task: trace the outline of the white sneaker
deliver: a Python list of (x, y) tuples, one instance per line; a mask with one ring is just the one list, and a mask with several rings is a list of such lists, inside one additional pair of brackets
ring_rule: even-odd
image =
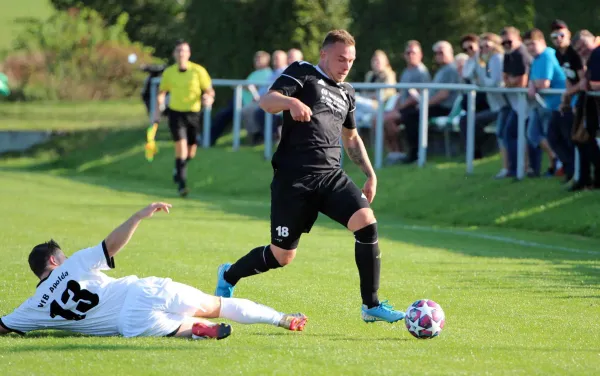
[(395, 164), (400, 162), (406, 158), (406, 153), (398, 152), (390, 152), (386, 157), (386, 164)]
[(503, 168), (495, 175), (495, 179), (502, 179), (507, 177), (508, 175), (508, 170), (504, 168)]

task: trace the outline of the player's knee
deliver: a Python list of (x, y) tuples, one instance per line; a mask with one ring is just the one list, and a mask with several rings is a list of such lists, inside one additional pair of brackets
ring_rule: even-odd
[(205, 296), (201, 305), (200, 309), (198, 309), (194, 315), (195, 317), (212, 318), (216, 318), (220, 317), (221, 310), (221, 306), (222, 302), (220, 297), (209, 295)]
[(364, 208), (357, 211), (353, 214), (348, 222), (347, 228), (351, 231), (354, 232), (376, 222), (376, 219), (373, 212), (371, 208)]
[(377, 242), (378, 238), (377, 223), (372, 223), (354, 232), (355, 239), (358, 243), (369, 244), (373, 244)]
[(270, 245), (271, 250), (275, 258), (280, 265), (283, 266), (287, 265), (291, 263), (295, 257), (296, 253), (296, 249), (293, 249), (289, 250), (278, 247), (274, 245)]

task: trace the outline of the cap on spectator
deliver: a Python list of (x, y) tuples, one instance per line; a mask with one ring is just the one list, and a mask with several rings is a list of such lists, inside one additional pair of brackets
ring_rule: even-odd
[(562, 20), (558, 19), (556, 19), (552, 22), (551, 27), (551, 29), (552, 31), (560, 29), (568, 29), (568, 27), (566, 23)]

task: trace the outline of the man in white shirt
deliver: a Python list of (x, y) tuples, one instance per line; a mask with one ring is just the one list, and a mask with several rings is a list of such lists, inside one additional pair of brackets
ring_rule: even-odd
[(68, 259), (54, 240), (35, 246), (29, 256), (29, 263), (32, 270), (40, 280), (34, 295), (11, 313), (0, 318), (0, 335), (12, 332), (23, 334), (33, 330), (50, 329), (66, 330), (84, 334), (101, 336), (122, 335), (126, 337), (149, 336), (173, 336), (200, 339), (212, 338), (223, 339), (230, 335), (231, 327), (227, 324), (209, 322), (206, 318), (224, 318), (244, 324), (270, 324), (294, 331), (302, 331), (308, 319), (302, 314), (284, 314), (245, 299), (223, 298), (206, 294), (190, 286), (178, 283), (166, 278), (129, 276), (117, 279), (108, 276), (101, 271), (115, 268), (114, 256), (126, 245), (141, 221), (159, 211), (169, 212), (170, 203), (154, 203), (136, 213), (112, 232), (101, 244), (76, 252)]

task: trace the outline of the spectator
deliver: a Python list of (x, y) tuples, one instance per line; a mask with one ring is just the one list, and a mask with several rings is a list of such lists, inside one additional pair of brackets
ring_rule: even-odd
[[(248, 121), (245, 126), (252, 139), (252, 144), (256, 145), (263, 142), (265, 113), (259, 106), (256, 106), (253, 121)], [(273, 72), (269, 80), (269, 85), (262, 87), (259, 91), (260, 96), (264, 95), (268, 90), (270, 86), (283, 72), (287, 67), (288, 56), (283, 50), (277, 50), (273, 52), (272, 64)], [(281, 115), (274, 115), (274, 131), (276, 138), (279, 136), (278, 125), (281, 123), (282, 119)]]
[[(401, 89), (394, 110), (384, 113), (384, 137), (385, 145), (389, 152), (386, 159), (386, 163), (391, 164), (402, 161), (406, 156), (402, 151), (401, 145), (399, 142), (399, 125), (402, 119), (409, 118), (411, 113), (418, 114), (418, 107), (419, 95), (417, 90), (413, 89)], [(400, 83), (427, 83), (431, 81), (431, 77), (427, 68), (422, 62), (423, 56), (421, 45), (417, 40), (410, 40), (406, 45), (404, 55), (407, 66), (401, 74)], [(372, 129), (376, 128), (374, 120)]]
[(298, 49), (297, 48), (293, 48), (288, 51), (287, 56), (287, 65), (291, 65), (294, 62), (303, 60), (303, 56), (302, 52)]
[[(376, 50), (371, 59), (371, 70), (366, 73), (365, 78), (365, 82), (374, 83), (378, 83), (397, 84), (397, 77), (396, 73), (391, 66), (387, 54), (381, 50)], [(383, 90), (384, 101), (396, 94), (396, 89), (392, 88)], [(376, 100), (377, 98), (377, 90), (371, 91), (363, 91), (360, 95)]]
[[(485, 63), (481, 60), (480, 45), (479, 46), (480, 37), (475, 34), (467, 34), (461, 38), (460, 42), (463, 53), (458, 55), (455, 59), (459, 73), (464, 83), (481, 85), (476, 75), (478, 69)], [(477, 113), (489, 110), (489, 106), (486, 99), (486, 94), (482, 92), (477, 92), (475, 105)], [(467, 94), (463, 94), (462, 109), (466, 111), (467, 109)], [(464, 55), (468, 57), (461, 68), (461, 63)]]
[[(397, 84), (396, 72), (391, 68), (388, 57), (384, 51), (380, 50), (376, 50), (371, 59), (371, 70), (366, 73), (364, 82), (371, 83)], [(363, 119), (369, 120), (376, 111), (379, 104), (377, 100), (377, 90), (362, 90), (355, 95), (356, 105), (356, 109), (355, 116), (358, 122), (364, 121)], [(383, 105), (391, 97), (396, 94), (396, 88), (383, 89)]]
[[(458, 71), (466, 84), (475, 83), (475, 73), (477, 69), (480, 65), (479, 52), (479, 37), (474, 34), (467, 34), (461, 38), (460, 43), (463, 53), (467, 55), (468, 59), (464, 63), (463, 69), (457, 66)], [(455, 58), (458, 64), (460, 60)]]
[(564, 21), (560, 20), (554, 20), (551, 25), (551, 38), (553, 43), (556, 48), (556, 57), (567, 79), (567, 89), (563, 95), (561, 101), (563, 111), (568, 111), (576, 104), (577, 94), (579, 90), (578, 82), (585, 77), (585, 72), (582, 60), (571, 44), (571, 33)]
[(267, 92), (272, 83), (278, 78), (288, 66), (287, 61), (287, 53), (281, 50), (275, 50), (273, 56), (272, 67), (273, 71), (269, 81), (271, 81), (269, 85), (264, 87), (264, 89), (261, 93), (261, 95)]
[[(578, 190), (592, 188), (600, 189), (600, 151), (596, 139), (596, 134), (599, 127), (600, 105), (600, 98), (596, 97), (586, 96), (585, 91), (600, 91), (600, 37), (595, 37), (592, 33), (587, 30), (581, 30), (573, 36), (572, 43), (576, 51), (585, 62), (587, 66), (585, 78), (580, 80), (579, 86), (582, 91), (581, 95), (586, 97), (579, 101), (576, 113), (576, 118), (574, 122), (573, 140), (580, 145), (579, 149), (587, 163), (583, 164), (580, 173), (580, 180), (576, 182), (572, 190)], [(590, 164), (594, 165), (594, 178), (591, 177)]]
[[(444, 84), (456, 84), (460, 83), (460, 77), (454, 62), (454, 56), (453, 49), (450, 43), (446, 41), (439, 41), (433, 45), (433, 51), (435, 54), (435, 60), (439, 67), (433, 79), (433, 83)], [(459, 94), (455, 91), (442, 89), (440, 90), (431, 90), (430, 95), (428, 113), (430, 117), (447, 116), (450, 112)], [(419, 110), (411, 113), (400, 120), (405, 124), (406, 132), (406, 140), (410, 148), (408, 156), (403, 162), (408, 164), (417, 161), (418, 157), (419, 143)]]
[[(234, 102), (233, 99), (228, 102), (227, 106), (218, 112), (212, 122), (211, 129), (211, 145), (214, 145), (224, 130), (227, 124), (232, 121), (234, 110)], [(246, 80), (261, 81), (267, 82), (273, 72), (269, 66), (270, 56), (266, 51), (257, 51), (254, 56), (254, 66), (255, 70), (247, 76)], [(252, 112), (247, 109), (244, 113), (244, 108), (252, 104), (256, 104), (259, 98), (258, 89), (253, 85), (249, 85), (248, 88), (243, 90), (242, 95), (242, 120), (244, 124), (244, 118), (252, 120)]]
[[(503, 70), (504, 50), (502, 46), (502, 40), (499, 35), (491, 33), (485, 33), (480, 36), (480, 54), (479, 58), (482, 64), (478, 64), (473, 74), (474, 82), (478, 85), (484, 87), (499, 87), (503, 86)], [(487, 109), (477, 111), (475, 115), (475, 158), (480, 158), (484, 155), (481, 149), (484, 136), (483, 128), (492, 122), (496, 121), (496, 130), (501, 129), (506, 120), (507, 115), (510, 111), (510, 107), (504, 95), (497, 93), (486, 93), (485, 98), (488, 105)], [(461, 117), (460, 122), (461, 134), (463, 141), (466, 145), (466, 137), (467, 115)]]
[[(582, 96), (577, 94), (580, 92), (579, 81), (584, 78), (585, 72), (582, 60), (571, 44), (571, 33), (564, 21), (560, 20), (554, 20), (551, 25), (551, 38), (553, 43), (556, 48), (556, 57), (563, 70), (567, 79), (567, 89), (561, 99), (561, 112), (565, 113), (574, 118), (574, 110), (578, 105), (578, 101), (582, 99)], [(580, 149), (579, 154), (579, 168), (580, 172), (584, 163), (588, 164), (589, 171), (589, 162), (585, 158), (585, 154)], [(572, 126), (573, 122), (564, 129), (564, 137), (571, 141)], [(568, 190), (579, 190), (583, 186), (578, 186), (578, 182), (573, 182), (568, 188)], [(575, 143), (573, 145), (579, 149), (579, 144)]]
[[(504, 28), (501, 33), (502, 42), (505, 52), (503, 66), (504, 82), (506, 87), (513, 88), (523, 88), (527, 87), (529, 72), (532, 59), (526, 48), (523, 45), (519, 30), (511, 26)], [(498, 131), (502, 140), (500, 148), (503, 159), (503, 167), (495, 178), (516, 177), (517, 164), (518, 136), (518, 94), (507, 94), (506, 96), (512, 110), (507, 115), (505, 124)]]
[[(266, 92), (268, 85), (258, 88), (254, 85), (248, 85), (247, 89), (244, 90), (242, 94), (242, 123), (247, 131), (253, 145), (257, 144), (261, 136), (260, 128), (262, 129), (261, 125), (255, 123), (255, 113), (259, 107), (258, 102), (260, 98), (260, 92)], [(271, 57), (266, 51), (259, 51), (255, 53), (254, 64), (255, 70), (245, 79), (249, 81), (254, 81), (269, 82), (273, 74), (273, 70), (269, 66)]]
[(468, 82), (464, 79), (463, 74), (464, 68), (467, 63), (469, 59), (469, 56), (465, 53), (460, 53), (455, 56), (455, 65), (460, 77), (461, 77), (464, 83)]
[[(569, 181), (572, 177), (574, 172), (574, 149), (570, 139), (570, 125), (573, 120), (570, 113), (561, 113), (559, 110), (561, 102), (561, 94), (541, 94), (543, 106), (536, 106), (531, 110), (537, 114), (537, 121), (530, 120), (527, 137), (532, 149), (530, 159), (534, 175), (538, 176), (541, 168), (541, 162), (538, 158), (540, 154), (538, 148), (540, 147), (547, 153), (550, 160), (550, 165), (547, 175), (554, 175), (556, 168), (557, 156), (563, 164)], [(525, 33), (524, 42), (533, 59), (531, 70), (528, 93), (530, 99), (535, 100), (538, 91), (542, 89), (566, 89), (566, 77), (556, 57), (555, 49), (547, 46), (542, 30), (535, 28)]]

